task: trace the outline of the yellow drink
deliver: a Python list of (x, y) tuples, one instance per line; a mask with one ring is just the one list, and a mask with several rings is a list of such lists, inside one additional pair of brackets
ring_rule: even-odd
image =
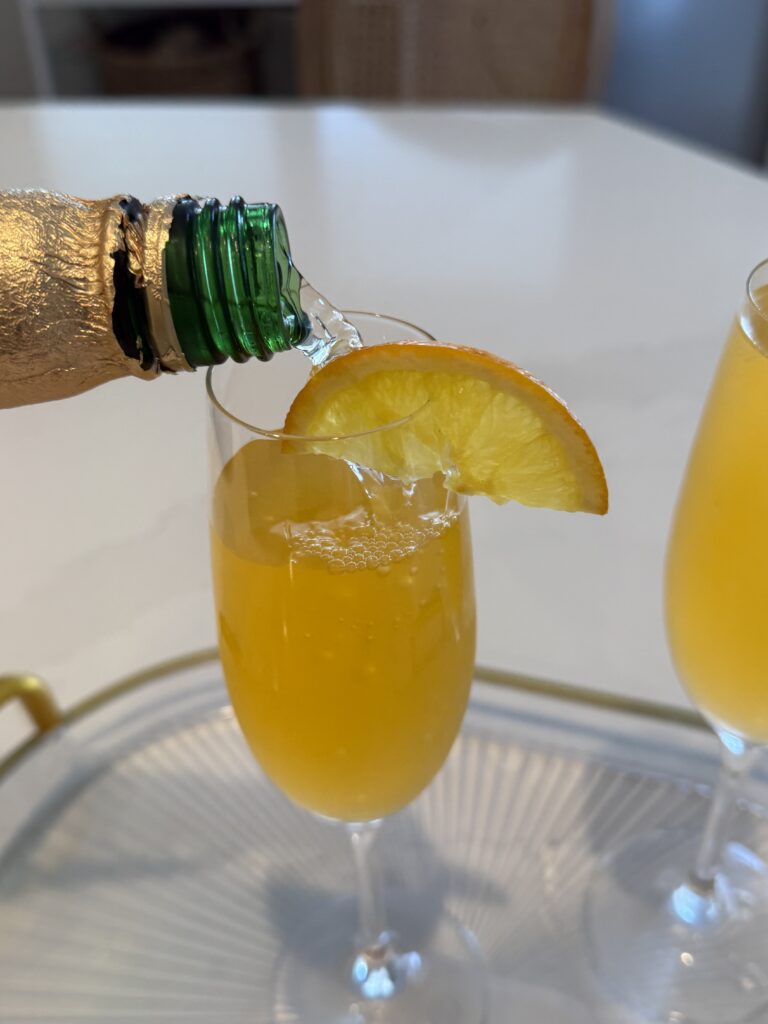
[(288, 797), (317, 812), (344, 820), (363, 821), (384, 816), (406, 805), (428, 784), (445, 759), (459, 729), (467, 700), (474, 660), (475, 620), (469, 532), (466, 512), (437, 479), (418, 483), (409, 497), (399, 483), (360, 482), (344, 462), (319, 455), (287, 455), (277, 442), (255, 440), (239, 450), (224, 468), (215, 486), (211, 532), (214, 588), (222, 663), (234, 708), (243, 733), (264, 770)]
[(679, 502), (668, 553), (666, 594), (668, 632), (675, 663), (694, 700), (714, 721), (747, 738), (768, 743), (768, 358), (761, 349), (768, 326), (754, 312), (745, 326), (755, 341), (754, 345), (738, 321), (728, 341), (700, 423)]

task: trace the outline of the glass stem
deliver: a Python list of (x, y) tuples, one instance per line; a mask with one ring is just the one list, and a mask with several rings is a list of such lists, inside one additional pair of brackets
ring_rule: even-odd
[(356, 873), (359, 922), (358, 945), (364, 950), (374, 949), (386, 942), (385, 933), (385, 917), (380, 879), (371, 858), (371, 847), (382, 820), (375, 820), (371, 822), (348, 824), (347, 829), (351, 844)]
[(731, 817), (736, 805), (736, 800), (746, 772), (752, 762), (755, 748), (736, 736), (723, 730), (717, 730), (722, 746), (722, 763), (716, 787), (713, 794), (706, 824), (693, 869), (691, 880), (695, 887), (701, 891), (711, 891), (720, 865), (722, 852), (730, 833)]

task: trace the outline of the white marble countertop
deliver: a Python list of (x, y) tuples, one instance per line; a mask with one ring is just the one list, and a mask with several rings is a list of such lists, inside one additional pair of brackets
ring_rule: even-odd
[[(0, 187), (43, 186), (94, 198), (126, 191), (145, 199), (178, 191), (279, 202), (285, 211), (295, 257), (304, 274), (339, 305), (388, 312), (422, 324), (441, 339), (483, 346), (527, 366), (563, 394), (588, 427), (604, 460), (613, 504), (604, 520), (474, 502), (473, 513), (480, 626), (478, 659), (482, 664), (667, 702), (684, 702), (664, 642), (661, 599), (662, 556), (675, 493), (706, 387), (751, 266), (768, 254), (768, 182), (750, 172), (593, 113), (512, 109), (450, 111), (331, 107), (68, 104), (0, 107)], [(47, 677), (64, 705), (139, 667), (214, 642), (207, 564), (203, 376), (199, 374), (147, 384), (119, 381), (67, 402), (0, 412), (0, 567), (0, 671), (30, 669)], [(2, 747), (22, 734), (21, 712), (6, 709), (0, 717)]]

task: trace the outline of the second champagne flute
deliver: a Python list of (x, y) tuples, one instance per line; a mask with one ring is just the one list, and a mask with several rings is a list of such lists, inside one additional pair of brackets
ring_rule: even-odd
[(649, 1019), (686, 1024), (727, 1024), (768, 1019), (768, 868), (753, 846), (735, 841), (733, 815), (745, 773), (759, 750), (768, 745), (768, 495), (768, 263), (763, 263), (750, 274), (744, 303), (725, 348), (698, 429), (678, 503), (667, 554), (666, 616), (669, 641), (679, 676), (720, 739), (723, 763), (706, 822), (701, 832), (685, 827), (638, 837), (611, 854), (592, 885), (586, 907), (598, 971), (608, 989)]

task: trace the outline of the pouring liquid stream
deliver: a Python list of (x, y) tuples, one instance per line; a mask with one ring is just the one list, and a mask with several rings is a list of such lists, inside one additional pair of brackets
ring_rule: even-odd
[(309, 336), (296, 347), (310, 359), (314, 371), (331, 360), (363, 346), (363, 341), (357, 328), (321, 294), (304, 279), (300, 291), (302, 308), (310, 319), (311, 329)]
[[(313, 373), (332, 360), (364, 347), (365, 342), (357, 328), (324, 296), (315, 289), (306, 279), (302, 279), (300, 295), (302, 308), (309, 318), (311, 329), (307, 338), (296, 347), (311, 361)], [(372, 504), (374, 509), (387, 501), (391, 491), (412, 495), (418, 481), (397, 481), (397, 488), (381, 486), (386, 482), (395, 483), (392, 479), (374, 469), (345, 459), (346, 464), (359, 481)], [(449, 521), (455, 517), (447, 511), (454, 500), (446, 488), (446, 514)], [(444, 474), (444, 483), (450, 479), (450, 470)]]

